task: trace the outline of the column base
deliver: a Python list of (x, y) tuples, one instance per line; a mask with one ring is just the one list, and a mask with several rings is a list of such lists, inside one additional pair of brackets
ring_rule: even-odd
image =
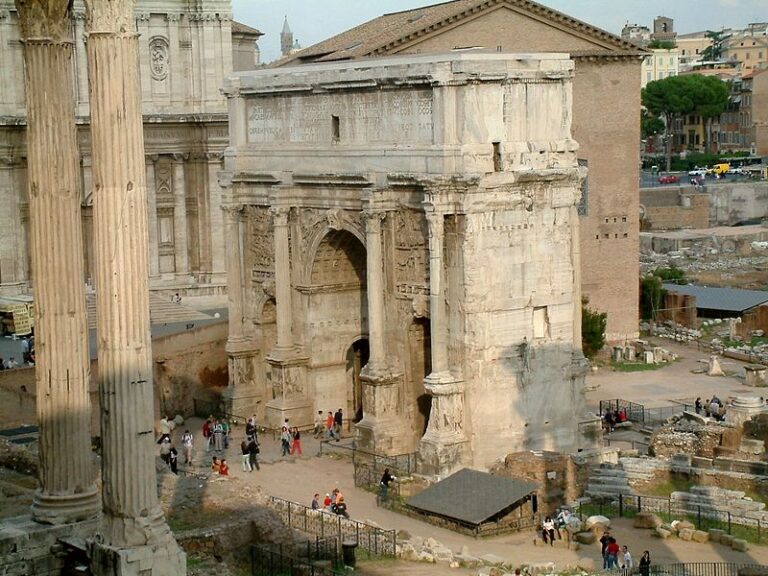
[(356, 444), (361, 449), (375, 454), (391, 456), (408, 453), (412, 444), (406, 436), (402, 421), (390, 418), (381, 420), (370, 416), (364, 416), (363, 420), (356, 424), (355, 428), (357, 433)]
[(445, 436), (429, 435), (428, 433), (419, 441), (418, 452), (418, 469), (421, 474), (437, 476), (444, 478), (466, 466), (470, 460), (470, 446), (468, 440), (464, 437), (455, 435)]
[(307, 428), (313, 426), (313, 406), (310, 400), (302, 396), (281, 398), (270, 401), (266, 406), (266, 414), (265, 414), (267, 425), (271, 428), (279, 429), (287, 417), (291, 427), (295, 426), (299, 428)]
[[(179, 546), (165, 521), (161, 512), (157, 512), (151, 519), (128, 519), (104, 517), (101, 531), (97, 539), (88, 542), (88, 547), (92, 573), (97, 576), (181, 576), (186, 574), (186, 555)], [(111, 538), (117, 536), (122, 540), (128, 542), (140, 540), (145, 544), (133, 546), (119, 546), (107, 543)]]
[(101, 496), (94, 485), (90, 490), (82, 493), (62, 496), (43, 493), (38, 491), (35, 496), (31, 509), (33, 518), (38, 523), (57, 525), (79, 522), (97, 517), (101, 511)]
[(234, 387), (230, 386), (223, 392), (222, 397), (227, 413), (237, 417), (246, 419), (250, 417), (255, 414), (259, 420), (263, 419), (264, 415), (263, 395), (257, 394), (247, 393)]

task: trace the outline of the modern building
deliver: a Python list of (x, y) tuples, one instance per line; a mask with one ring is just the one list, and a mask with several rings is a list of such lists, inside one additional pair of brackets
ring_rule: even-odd
[(691, 70), (694, 66), (703, 62), (703, 56), (708, 47), (712, 45), (712, 39), (708, 37), (706, 31), (701, 31), (685, 34), (678, 34), (676, 40), (677, 47), (679, 52), (679, 62), (681, 71)]
[(647, 26), (635, 24), (626, 23), (621, 32), (621, 38), (627, 42), (631, 42), (639, 46), (644, 47), (651, 42), (651, 31)]
[[(219, 92), (225, 78), (234, 70), (252, 69), (257, 65), (256, 42), (261, 35), (259, 30), (233, 23), (230, 0), (168, 0), (161, 4), (151, 0), (138, 1), (134, 18), (139, 35), (141, 80), (148, 195), (151, 289), (200, 294), (224, 294), (226, 287), (223, 223), (217, 177), (228, 138), (226, 98)], [(28, 239), (29, 222), (26, 185), (25, 102), (24, 68), (16, 7), (12, 0), (0, 0), (0, 135), (0, 294), (27, 293), (34, 279), (30, 277)], [(82, 205), (85, 242), (86, 282), (93, 282), (94, 258), (92, 211), (91, 150), (84, 1), (76, 0), (71, 31), (74, 48), (73, 69), (83, 192)]]
[[(585, 188), (580, 221), (583, 291), (593, 307), (608, 313), (607, 334), (608, 340), (617, 341), (636, 337), (638, 328), (638, 284), (626, 281), (639, 275), (639, 223), (640, 67), (646, 52), (633, 43), (564, 14), (527, 0), (457, 0), (422, 8), (386, 14), (277, 61), (276, 66), (361, 59), (391, 55), (483, 49), (498, 52), (568, 52), (575, 62), (573, 135), (580, 145), (579, 159), (589, 168), (588, 184)], [(670, 34), (671, 22), (660, 22), (656, 34), (660, 37)]]
[(644, 87), (650, 82), (678, 75), (679, 71), (680, 54), (678, 48), (662, 49), (659, 48), (649, 49), (650, 54), (646, 55), (643, 60), (641, 71), (641, 86)]

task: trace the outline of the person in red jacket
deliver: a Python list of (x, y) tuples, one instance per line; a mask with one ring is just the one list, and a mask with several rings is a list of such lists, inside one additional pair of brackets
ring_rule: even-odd
[(224, 476), (228, 476), (229, 474), (229, 467), (227, 463), (226, 459), (221, 459), (219, 470), (219, 475)]

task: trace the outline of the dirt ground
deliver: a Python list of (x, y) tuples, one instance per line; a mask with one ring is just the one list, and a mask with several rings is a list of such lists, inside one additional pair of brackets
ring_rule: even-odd
[[(237, 447), (244, 433), (241, 427), (233, 429), (231, 450), (219, 455), (227, 457), (231, 468), (231, 477), (206, 480), (196, 476), (162, 476), (162, 502), (174, 531), (212, 525), (245, 512), (267, 494), (309, 504), (315, 491), (322, 495), (338, 486), (343, 491), (353, 519), (374, 522), (382, 528), (404, 530), (414, 536), (431, 537), (457, 552), (466, 546), (471, 555), (495, 554), (515, 565), (554, 562), (560, 567), (579, 566), (587, 568), (600, 562), (600, 546), (586, 546), (577, 552), (533, 545), (534, 533), (524, 533), (480, 540), (435, 527), (376, 506), (375, 496), (354, 486), (352, 461), (346, 457), (318, 456), (320, 443), (308, 434), (303, 437), (303, 455), (283, 458), (279, 456), (279, 440), (262, 436), (262, 470), (248, 473), (242, 471)], [(723, 398), (736, 395), (755, 395), (754, 389), (744, 387), (736, 376), (712, 378), (698, 372), (707, 354), (663, 339), (659, 344), (678, 353), (681, 359), (669, 366), (651, 372), (619, 373), (603, 369), (590, 373), (587, 384), (594, 389), (587, 393), (588, 404), (595, 410), (600, 399), (622, 398), (652, 406), (668, 405), (674, 401), (692, 401), (696, 396), (707, 397), (714, 393)], [(664, 541), (651, 537), (649, 531), (634, 530), (628, 520), (615, 520), (614, 533), (620, 544), (627, 544), (637, 559), (645, 549), (650, 550), (654, 563), (735, 561), (768, 564), (768, 547), (753, 547), (748, 553), (740, 553), (716, 544), (699, 544), (674, 540)], [(33, 478), (0, 469), (0, 518), (27, 513), (36, 482)], [(395, 573), (411, 576), (429, 576), (447, 573), (447, 567), (389, 561), (363, 565), (358, 573), (376, 576)], [(192, 419), (173, 433), (177, 442), (186, 427), (196, 435), (196, 462), (191, 470), (202, 476), (207, 475), (211, 453), (206, 453), (202, 446), (201, 421)], [(727, 373), (736, 374), (741, 370), (741, 363), (724, 360), (722, 364)], [(454, 574), (469, 574), (473, 571), (451, 570)], [(341, 444), (350, 444), (352, 439), (345, 439)]]

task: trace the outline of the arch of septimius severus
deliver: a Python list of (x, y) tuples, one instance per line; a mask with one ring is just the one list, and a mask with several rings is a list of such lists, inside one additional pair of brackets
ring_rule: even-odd
[(463, 464), (485, 467), (508, 452), (524, 449), (574, 450), (585, 445), (578, 426), (585, 415), (583, 384), (586, 363), (580, 349), (579, 247), (577, 205), (584, 176), (571, 135), (573, 63), (563, 54), (457, 54), (401, 57), (235, 74), (224, 86), (229, 99), (231, 144), (225, 154), (224, 195), (230, 306), (230, 387), (227, 395), (234, 414), (256, 413), (274, 426), (289, 418), (294, 425), (310, 425), (315, 412), (342, 409), (355, 422), (360, 444), (378, 453), (397, 454), (418, 450), (424, 472), (444, 473)]
[[(150, 244), (150, 288), (193, 294), (224, 294), (226, 281), (223, 230), (217, 174), (222, 166), (222, 153), (228, 142), (226, 100), (220, 92), (224, 77), (234, 70), (252, 69), (255, 64), (255, 42), (262, 33), (231, 20), (231, 0), (138, 0), (133, 17), (139, 36), (142, 111), (144, 115), (145, 166), (147, 183)], [(29, 248), (29, 206), (26, 191), (27, 169), (26, 120), (23, 61), (18, 16), (13, 0), (0, 0), (0, 199), (0, 295), (24, 293), (30, 289)], [(88, 86), (84, 2), (77, 0), (73, 3), (70, 33), (73, 43), (74, 104), (77, 116), (84, 239), (84, 279), (92, 285), (95, 278), (95, 252), (93, 222), (93, 149), (89, 128), (90, 96)]]

